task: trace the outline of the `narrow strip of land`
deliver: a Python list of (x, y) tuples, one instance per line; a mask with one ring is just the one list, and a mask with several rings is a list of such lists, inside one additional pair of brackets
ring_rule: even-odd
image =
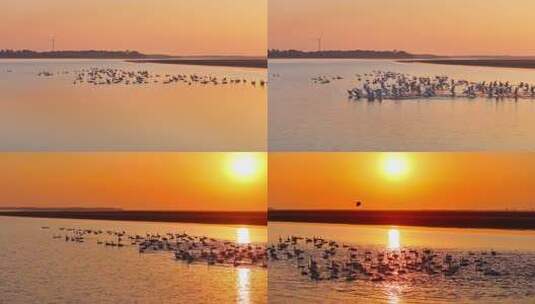
[(135, 221), (160, 222), (204, 223), (207, 224), (259, 225), (267, 225), (267, 216), (266, 212), (235, 212), (231, 211), (227, 212), (174, 211), (77, 211), (51, 210), (44, 211), (24, 210), (22, 211), (1, 211), (0, 216), (32, 217), (43, 218), (91, 219), (92, 220), (112, 220)]
[(522, 68), (531, 69), (535, 68), (535, 59), (439, 59), (423, 60), (404, 60), (401, 62), (411, 62), (435, 64), (453, 65), (476, 66), (494, 67), (515, 68)]
[(268, 213), (268, 221), (295, 222), (322, 223), (359, 224), (366, 225), (388, 225), (411, 226), (441, 227), (458, 228), (482, 228), (505, 229), (535, 229), (535, 212), (480, 211), (363, 211), (341, 210), (270, 210)]
[(143, 63), (173, 64), (182, 65), (191, 65), (214, 66), (236, 67), (249, 68), (267, 68), (267, 59), (138, 59), (134, 60), (127, 60), (128, 62)]

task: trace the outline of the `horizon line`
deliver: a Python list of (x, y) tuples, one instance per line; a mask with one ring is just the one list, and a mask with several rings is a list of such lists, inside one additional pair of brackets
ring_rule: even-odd
[(498, 54), (486, 54), (488, 55), (473, 53), (475, 54), (464, 54), (460, 55), (444, 54), (439, 54), (431, 52), (416, 52), (408, 51), (401, 49), (362, 49), (356, 48), (336, 49), (308, 50), (304, 49), (288, 48), (268, 48), (268, 53), (274, 51), (295, 51), (307, 53), (337, 52), (365, 51), (370, 52), (382, 52), (401, 53), (405, 53), (410, 55), (423, 56), (449, 57), (535, 57), (535, 54), (529, 55), (520, 55)]
[(174, 209), (128, 209), (117, 207), (19, 207), (7, 206), (5, 207), (0, 207), (0, 210), (27, 210), (36, 211), (40, 210), (47, 211), (83, 211), (100, 212), (98, 211), (107, 212), (191, 212), (204, 213), (202, 212), (211, 213), (264, 213), (268, 211), (266, 210), (203, 210)]
[(531, 209), (437, 209), (374, 209), (325, 209), (321, 208), (303, 209), (298, 208), (296, 209), (282, 209), (270, 207), (267, 211), (288, 212), (334, 212), (397, 212), (535, 212), (535, 208)]
[(194, 53), (174, 54), (163, 52), (153, 53), (155, 52), (146, 52), (133, 49), (71, 49), (45, 50), (41, 50), (22, 48), (14, 49), (2, 47), (0, 48), (0, 52), (6, 51), (19, 52), (24, 51), (28, 51), (38, 53), (50, 53), (73, 52), (123, 52), (138, 53), (142, 55), (153, 56), (185, 57), (267, 57), (267, 53), (262, 55), (258, 54), (245, 54), (237, 53), (221, 54), (199, 53)]

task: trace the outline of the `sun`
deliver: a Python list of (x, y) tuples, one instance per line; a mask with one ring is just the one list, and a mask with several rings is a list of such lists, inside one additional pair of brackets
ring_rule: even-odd
[(227, 170), (230, 176), (234, 179), (240, 181), (249, 181), (255, 179), (259, 174), (261, 170), (262, 164), (261, 156), (256, 153), (243, 153), (233, 153), (229, 155)]
[(404, 176), (406, 176), (409, 171), (409, 162), (407, 158), (404, 154), (400, 153), (387, 153), (383, 158), (381, 163), (383, 172), (385, 176), (391, 179), (398, 179)]
[(235, 158), (232, 163), (232, 169), (235, 175), (245, 177), (253, 175), (256, 170), (256, 161), (252, 155), (243, 155)]

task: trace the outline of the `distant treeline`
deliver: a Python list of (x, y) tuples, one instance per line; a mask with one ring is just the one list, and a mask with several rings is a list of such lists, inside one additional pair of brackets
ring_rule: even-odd
[(59, 209), (55, 210), (52, 209), (48, 210), (12, 210), (2, 211), (0, 208), (0, 216), (32, 217), (45, 218), (60, 218), (79, 219), (102, 220), (142, 221), (159, 222), (205, 223), (212, 224), (252, 225), (267, 225), (267, 213), (260, 211), (241, 212), (239, 211), (163, 211), (123, 210), (89, 209), (85, 210), (82, 208), (78, 210), (74, 209), (66, 210)]
[(431, 55), (425, 55), (411, 54), (407, 52), (398, 50), (388, 51), (362, 50), (336, 50), (314, 51), (286, 50), (270, 49), (272, 50), (268, 50), (268, 58), (365, 58), (388, 59), (402, 59), (425, 58), (434, 58), (437, 56)]
[(127, 51), (115, 51), (93, 50), (88, 50), (70, 51), (66, 50), (58, 51), (47, 51), (41, 52), (30, 50), (13, 50), (5, 49), (0, 51), (0, 58), (40, 58), (38, 59), (47, 58), (78, 58), (91, 59), (95, 58), (102, 59), (134, 59), (157, 58), (164, 58), (169, 57), (164, 55), (149, 55), (143, 54), (137, 51), (125, 50)]
[(398, 210), (366, 210), (359, 211), (353, 210), (278, 210), (270, 209), (268, 212), (268, 221), (291, 222), (328, 223), (369, 225), (406, 226), (444, 227), (453, 228), (484, 228), (507, 229), (535, 229), (535, 211), (462, 211), (426, 210), (418, 211), (408, 210), (404, 211)]
[(98, 207), (94, 208), (88, 207), (68, 207), (64, 208), (52, 207), (47, 208), (45, 207), (23, 207), (25, 206), (20, 207), (6, 206), (4, 207), (0, 206), (0, 210), (13, 211), (87, 211), (120, 211), (124, 210), (120, 208), (106, 207)]

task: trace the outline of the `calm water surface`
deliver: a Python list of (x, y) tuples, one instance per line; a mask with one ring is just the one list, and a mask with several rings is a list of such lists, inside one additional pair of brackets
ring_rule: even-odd
[[(266, 99), (267, 89), (258, 85), (254, 87), (248, 84), (224, 85), (209, 85), (176, 83), (170, 84), (152, 83), (141, 85), (110, 85), (72, 84), (78, 70), (94, 68), (109, 68), (130, 71), (146, 70), (153, 74), (195, 74), (203, 76), (238, 78), (250, 80), (266, 80), (266, 70), (228, 67), (217, 67), (138, 63), (131, 63), (120, 60), (4, 60), (0, 62), (0, 149), (6, 151), (73, 150), (77, 151), (92, 150), (115, 150), (246, 151), (266, 150)], [(39, 77), (38, 73), (44, 71), (55, 73), (50, 77)]]
[[(344, 261), (342, 244), (355, 247), (361, 253), (365, 250), (372, 252), (398, 252), (411, 249), (417, 250), (430, 249), (440, 257), (450, 253), (455, 259), (464, 256), (471, 260), (481, 258), (488, 262), (485, 267), (491, 267), (502, 274), (498, 276), (491, 276), (475, 271), (473, 265), (464, 268), (455, 275), (447, 276), (441, 273), (434, 275), (408, 273), (403, 275), (395, 275), (381, 282), (372, 282), (363, 278), (348, 282), (343, 279), (314, 281), (300, 273), (295, 262), (282, 258), (278, 261), (270, 261), (268, 285), (270, 303), (336, 303), (347, 302), (378, 303), (535, 303), (535, 231), (515, 231), (480, 229), (467, 229), (371, 226), (270, 222), (268, 228), (268, 243), (276, 245), (280, 237), (285, 238), (292, 235), (304, 237), (319, 237), (337, 242), (340, 246), (334, 260)], [(321, 254), (323, 250), (317, 250), (310, 245), (305, 245), (305, 256), (314, 255), (322, 267)], [(491, 255), (491, 250), (496, 250), (496, 256)]]
[[(535, 71), (526, 69), (454, 66), (417, 63), (404, 63), (388, 60), (356, 60), (334, 59), (321, 60), (299, 59), (289, 60), (277, 59), (269, 61), (270, 84), (269, 91), (269, 149), (276, 151), (312, 150), (325, 151), (420, 151), (535, 150), (535, 101), (527, 100), (511, 101), (497, 101), (481, 98), (471, 100), (462, 98), (422, 99), (397, 101), (387, 100), (382, 102), (348, 101), (346, 90), (355, 87), (356, 81), (355, 74), (364, 74), (375, 70), (407, 73), (416, 76), (431, 76), (446, 75), (450, 77), (472, 81), (508, 81), (516, 84), (522, 81), (535, 85)], [(311, 79), (320, 75), (345, 77), (344, 79), (321, 85), (313, 83)]]
[[(260, 267), (242, 267), (212, 266), (196, 264), (189, 265), (176, 261), (170, 252), (139, 254), (136, 247), (111, 248), (97, 245), (95, 240), (89, 238), (83, 243), (73, 243), (51, 238), (59, 227), (111, 230), (142, 234), (149, 233), (186, 232), (192, 235), (204, 235), (215, 238), (243, 243), (265, 243), (267, 236), (265, 227), (253, 226), (236, 226), (192, 224), (81, 220), (0, 217), (0, 303), (224, 303), (228, 302), (245, 303), (267, 303), (267, 270)], [(42, 226), (50, 226), (50, 229), (41, 229)]]

